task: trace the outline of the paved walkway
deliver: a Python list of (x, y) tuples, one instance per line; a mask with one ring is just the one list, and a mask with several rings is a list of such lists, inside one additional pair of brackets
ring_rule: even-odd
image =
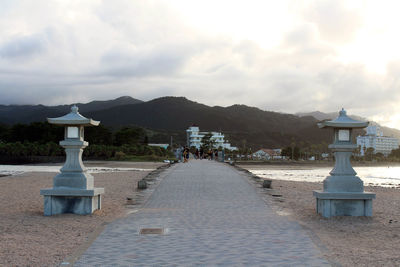
[[(142, 209), (132, 215), (108, 225), (105, 230), (73, 266), (190, 266), (195, 265), (216, 266), (329, 266), (328, 262), (322, 258), (319, 251), (304, 231), (297, 223), (289, 221), (284, 217), (276, 215), (266, 204), (253, 186), (233, 168), (227, 165), (205, 160), (192, 160), (188, 163), (175, 165), (161, 182)], [(143, 228), (164, 228), (164, 234), (139, 234)]]

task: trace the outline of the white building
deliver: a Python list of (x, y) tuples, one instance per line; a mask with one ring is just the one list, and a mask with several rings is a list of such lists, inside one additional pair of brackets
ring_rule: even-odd
[(360, 152), (361, 156), (364, 156), (365, 152), (368, 148), (373, 148), (375, 153), (381, 153), (385, 156), (388, 156), (392, 150), (399, 148), (399, 139), (392, 137), (383, 136), (383, 132), (380, 130), (379, 126), (368, 126), (366, 130), (367, 130), (367, 135), (363, 136), (357, 136), (357, 146), (361, 146)]
[(195, 126), (191, 126), (186, 130), (187, 136), (187, 146), (190, 147), (194, 147), (198, 148), (202, 145), (201, 141), (203, 137), (207, 134), (211, 133), (211, 135), (212, 135), (210, 139), (214, 141), (214, 147), (217, 148), (221, 147), (226, 149), (233, 150), (237, 150), (237, 148), (233, 146), (230, 145), (230, 143), (225, 143), (224, 139), (224, 135), (220, 132), (200, 132), (199, 127)]
[(253, 158), (260, 159), (264, 159), (268, 160), (275, 159), (283, 159), (283, 157), (281, 155), (281, 149), (265, 149), (263, 148), (257, 151), (252, 154)]

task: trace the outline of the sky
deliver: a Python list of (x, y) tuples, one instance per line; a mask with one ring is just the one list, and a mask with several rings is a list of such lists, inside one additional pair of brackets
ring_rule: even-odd
[(343, 107), (351, 114), (362, 116), (390, 127), (400, 128), (400, 15), (400, 1), (325, 0), (317, 1), (285, 0), (212, 0), (193, 1), (189, 0), (115, 0), (111, 1), (89, 0), (84, 1), (64, 0), (0, 0), (0, 104), (38, 104), (51, 105), (112, 99), (127, 95), (145, 101), (164, 96), (181, 96), (210, 106), (240, 104), (255, 106), (263, 110), (291, 113), (318, 110), (324, 112), (338, 111)]

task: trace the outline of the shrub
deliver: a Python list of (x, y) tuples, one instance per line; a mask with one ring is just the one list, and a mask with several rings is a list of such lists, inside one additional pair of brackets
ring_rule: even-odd
[(121, 151), (117, 151), (115, 154), (115, 159), (118, 160), (122, 160), (126, 158), (126, 154), (125, 153)]

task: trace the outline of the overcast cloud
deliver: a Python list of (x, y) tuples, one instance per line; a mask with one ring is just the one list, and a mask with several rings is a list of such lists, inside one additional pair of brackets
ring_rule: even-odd
[(389, 1), (377, 6), (371, 1), (210, 1), (132, 1), (128, 0), (106, 1), (4, 1), (0, 1), (0, 104), (43, 104), (48, 105), (109, 99), (127, 95), (143, 100), (169, 95), (182, 96), (209, 105), (246, 104), (268, 110), (292, 113), (317, 110), (329, 112), (345, 107), (349, 112), (374, 119), (386, 125), (400, 127), (400, 55), (398, 49), (400, 41), (395, 29), (399, 22), (395, 4)]

